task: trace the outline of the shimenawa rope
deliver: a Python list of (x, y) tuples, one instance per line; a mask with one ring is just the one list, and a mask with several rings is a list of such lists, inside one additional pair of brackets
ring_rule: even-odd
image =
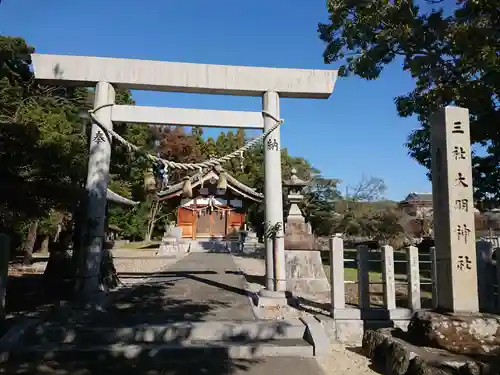
[(124, 145), (133, 152), (142, 154), (151, 161), (162, 163), (169, 168), (187, 170), (200, 170), (204, 168), (213, 167), (217, 165), (223, 164), (232, 159), (239, 156), (244, 152), (248, 150), (264, 139), (285, 121), (281, 119), (278, 119), (271, 114), (262, 110), (262, 114), (276, 121), (276, 124), (269, 129), (240, 148), (222, 157), (217, 158), (198, 163), (179, 163), (163, 159), (143, 151), (137, 146), (129, 142), (113, 130), (105, 127), (94, 114), (103, 107), (113, 106), (113, 104), (106, 104), (89, 111), (89, 114), (91, 118), (101, 129)]

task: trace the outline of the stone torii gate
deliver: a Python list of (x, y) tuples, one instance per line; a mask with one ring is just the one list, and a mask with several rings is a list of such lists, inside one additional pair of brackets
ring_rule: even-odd
[[(280, 116), (279, 97), (328, 99), (333, 91), (338, 71), (329, 70), (280, 69), (274, 68), (213, 65), (80, 56), (32, 54), (35, 78), (42, 83), (71, 86), (95, 87), (94, 115), (101, 125), (93, 123), (92, 128), (87, 184), (88, 204), (88, 244), (84, 251), (86, 258), (85, 268), (86, 278), (85, 293), (91, 294), (99, 291), (99, 269), (102, 251), (104, 231), (104, 221), (111, 149), (111, 137), (104, 135), (101, 129), (112, 131), (114, 122), (174, 125), (258, 129), (271, 132), (265, 136), (264, 160), (265, 180), (265, 226), (278, 225), (275, 251), (271, 239), (266, 239), (266, 288), (271, 291), (284, 292), (286, 288), (283, 228), (283, 211), (279, 122)], [(115, 88), (156, 91), (262, 97), (262, 112), (223, 111), (115, 105)]]

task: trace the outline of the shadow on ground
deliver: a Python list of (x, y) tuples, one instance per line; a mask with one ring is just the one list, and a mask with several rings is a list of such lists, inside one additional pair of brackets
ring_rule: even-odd
[[(186, 319), (192, 322), (201, 321), (224, 303), (217, 300), (196, 301), (189, 298), (181, 298), (177, 292), (172, 298), (171, 289), (179, 279), (190, 279), (238, 294), (245, 293), (241, 289), (228, 285), (217, 284), (200, 276), (208, 272), (163, 272), (151, 275), (143, 274), (149, 278), (149, 282), (123, 288), (109, 294), (109, 306), (103, 310), (85, 309), (55, 310), (35, 327), (29, 329), (17, 346), (11, 350), (8, 359), (0, 364), (0, 374), (22, 375), (80, 375), (145, 374), (149, 375), (172, 374), (184, 375), (199, 374), (261, 374), (266, 372), (261, 366), (264, 360), (256, 358), (246, 359), (231, 359), (228, 347), (214, 343), (213, 347), (193, 348), (195, 325), (185, 324)], [(283, 335), (285, 323), (276, 322), (271, 331), (260, 332), (231, 328), (225, 329), (220, 341), (232, 343), (248, 343), (251, 353), (257, 353), (260, 346)], [(30, 287), (36, 290), (36, 283), (34, 278)], [(181, 322), (185, 323), (178, 326), (166, 322)]]
[(243, 373), (249, 371), (250, 367), (260, 362), (256, 360), (240, 359), (232, 359), (228, 357), (227, 352), (224, 348), (215, 348), (211, 349), (194, 349), (187, 351), (178, 350), (175, 354), (158, 352), (152, 350), (140, 352), (134, 359), (122, 354), (84, 353), (56, 355), (47, 355), (47, 359), (38, 360), (34, 362), (17, 364), (13, 367), (6, 367), (4, 372), (0, 369), (0, 373), (11, 374), (42, 375), (54, 374), (61, 375), (111, 375), (115, 374), (126, 375), (142, 374), (153, 375), (189, 375), (196, 374), (217, 375)]

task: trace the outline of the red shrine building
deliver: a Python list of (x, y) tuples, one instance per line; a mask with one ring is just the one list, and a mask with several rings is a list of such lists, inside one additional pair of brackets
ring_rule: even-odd
[(181, 181), (158, 193), (158, 199), (163, 200), (175, 200), (177, 204), (177, 226), (182, 228), (182, 237), (192, 239), (226, 238), (236, 236), (239, 230), (243, 229), (245, 222), (248, 208), (251, 203), (263, 201), (263, 195), (239, 181), (218, 166), (207, 171), (203, 171)]

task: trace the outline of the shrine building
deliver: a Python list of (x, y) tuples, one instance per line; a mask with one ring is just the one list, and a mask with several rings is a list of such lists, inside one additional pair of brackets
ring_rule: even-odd
[(263, 195), (242, 183), (228, 173), (220, 166), (205, 170), (172, 185), (165, 190), (158, 193), (158, 200), (177, 200), (177, 226), (182, 228), (182, 237), (192, 239), (222, 239), (236, 236), (244, 226), (248, 208), (251, 203), (263, 201)]

